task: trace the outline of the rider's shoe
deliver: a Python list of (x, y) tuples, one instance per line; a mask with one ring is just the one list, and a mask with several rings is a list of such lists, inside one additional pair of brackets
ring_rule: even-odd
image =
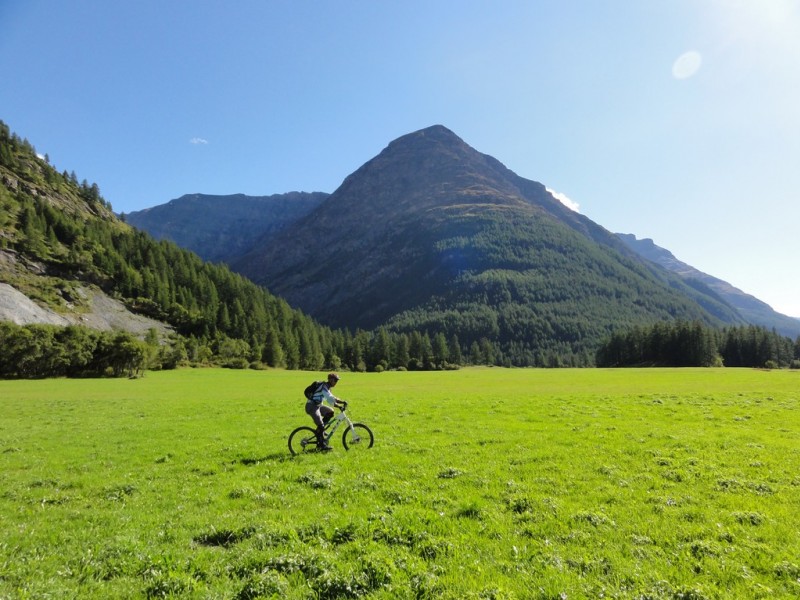
[(320, 451), (326, 452), (328, 451), (332, 451), (333, 449), (331, 446), (326, 443), (324, 444), (319, 446)]

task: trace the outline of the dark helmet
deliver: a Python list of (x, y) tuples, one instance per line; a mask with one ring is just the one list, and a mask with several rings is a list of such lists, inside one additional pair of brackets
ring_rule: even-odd
[(340, 379), (339, 375), (336, 373), (330, 372), (327, 377), (329, 381), (333, 380), (335, 381), (339, 381)]

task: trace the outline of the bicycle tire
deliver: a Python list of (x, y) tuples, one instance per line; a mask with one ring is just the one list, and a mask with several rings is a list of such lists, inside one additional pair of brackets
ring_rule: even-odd
[(316, 452), (318, 450), (316, 434), (315, 430), (307, 426), (300, 426), (290, 433), (288, 440), (288, 446), (290, 451), (293, 456), (304, 453)]
[(372, 431), (367, 425), (360, 423), (353, 423), (353, 429), (347, 427), (343, 433), (342, 442), (343, 446), (347, 451), (351, 448), (371, 448), (374, 443), (374, 436)]

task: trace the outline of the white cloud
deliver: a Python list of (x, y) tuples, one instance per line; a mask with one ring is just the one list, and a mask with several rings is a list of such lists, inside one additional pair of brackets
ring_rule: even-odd
[(564, 205), (571, 210), (575, 212), (580, 213), (580, 205), (576, 202), (572, 200), (564, 194), (556, 191), (549, 188), (545, 188), (553, 197), (559, 201)]
[(194, 145), (206, 145), (209, 143), (206, 139), (198, 137), (191, 138), (188, 142)]

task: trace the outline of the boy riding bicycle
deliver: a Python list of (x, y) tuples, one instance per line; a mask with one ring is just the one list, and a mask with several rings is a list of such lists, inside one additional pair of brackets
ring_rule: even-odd
[(347, 404), (335, 396), (330, 391), (338, 382), (340, 378), (337, 373), (329, 373), (327, 377), (327, 381), (320, 384), (306, 404), (305, 411), (312, 419), (316, 426), (316, 434), (319, 448), (326, 451), (331, 449), (324, 437), (323, 433), (326, 425), (335, 414), (333, 408), (324, 404), (326, 402), (334, 407)]

